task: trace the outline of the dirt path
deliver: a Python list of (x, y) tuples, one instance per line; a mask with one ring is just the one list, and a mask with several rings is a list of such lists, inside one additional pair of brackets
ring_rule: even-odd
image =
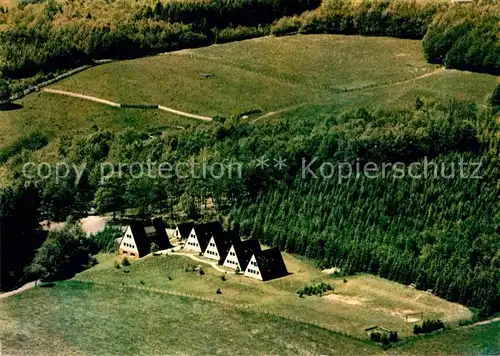
[(18, 294), (22, 292), (30, 289), (35, 287), (36, 283), (40, 282), (38, 281), (33, 281), (28, 283), (27, 283), (21, 287), (15, 290), (9, 292), (1, 293), (0, 295), (0, 299), (10, 297), (10, 296)]
[[(343, 91), (342, 93), (347, 93), (366, 90), (375, 89), (379, 89), (394, 86), (410, 83), (419, 80), (427, 78), (441, 73), (445, 71), (445, 67), (441, 67), (431, 72), (426, 73), (417, 77), (412, 78), (401, 81), (390, 83), (378, 85), (360, 87)], [(311, 105), (315, 105), (325, 103), (324, 101), (314, 101), (310, 102), (307, 102), (290, 106), (277, 110), (269, 112), (265, 114), (254, 119), (251, 123), (254, 123), (262, 119), (274, 116), (284, 112), (290, 111), (303, 106)]]
[(496, 317), (496, 318), (491, 319), (478, 322), (477, 322), (473, 324), (464, 326), (464, 328), (470, 328), (482, 325), (485, 325), (500, 321), (500, 317)]
[(120, 105), (121, 104), (110, 101), (91, 96), (65, 91), (55, 89), (47, 88), (43, 88), (41, 92), (45, 92), (73, 97), (91, 101), (103, 104), (114, 107), (120, 107)]
[[(40, 91), (55, 94), (68, 96), (82, 99), (99, 103), (113, 107), (121, 108), (122, 104), (99, 98), (92, 96), (77, 93), (66, 91), (48, 88), (44, 88)], [(198, 115), (177, 110), (164, 106), (158, 105), (156, 109), (169, 112), (177, 115), (195, 119), (206, 121), (212, 121), (212, 117)]]
[(207, 264), (214, 268), (216, 270), (223, 273), (233, 273), (235, 272), (230, 272), (220, 267), (219, 266), (217, 262), (213, 262), (201, 259), (194, 255), (190, 254), (183, 253), (177, 252), (168, 252), (169, 255), (175, 255), (188, 257), (195, 261), (202, 263)]

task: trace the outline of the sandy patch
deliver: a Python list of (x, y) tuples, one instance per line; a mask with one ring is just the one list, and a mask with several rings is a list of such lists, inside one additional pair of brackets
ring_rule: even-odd
[(368, 303), (369, 299), (365, 298), (361, 298), (345, 296), (336, 294), (331, 294), (323, 297), (333, 302), (344, 303), (344, 304), (360, 306), (364, 306), (367, 301)]
[[(79, 220), (83, 231), (88, 235), (94, 234), (103, 230), (111, 219), (111, 218), (107, 217), (97, 216), (89, 216)], [(60, 229), (64, 227), (66, 223), (64, 222), (56, 222), (44, 220), (41, 224), (42, 229), (45, 230), (52, 231)]]
[(328, 269), (324, 269), (320, 272), (327, 274), (331, 274), (338, 273), (342, 270), (338, 267), (333, 267)]

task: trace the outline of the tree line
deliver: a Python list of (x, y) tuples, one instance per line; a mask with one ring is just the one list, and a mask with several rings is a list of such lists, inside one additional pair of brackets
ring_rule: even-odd
[[(6, 23), (5, 30), (0, 31), (0, 71), (4, 78), (10, 79), (11, 90), (15, 92), (36, 81), (40, 81), (59, 71), (104, 58), (132, 58), (165, 51), (206, 45), (272, 34), (279, 35), (298, 32), (311, 33), (356, 34), (375, 36), (388, 36), (423, 40), (423, 49), (428, 61), (444, 64), (449, 67), (497, 74), (500, 67), (500, 45), (496, 34), (500, 11), (492, 0), (485, 0), (472, 4), (455, 4), (448, 2), (377, 1), (311, 0), (255, 0), (195, 2), (175, 1), (164, 3), (159, 1), (154, 5), (134, 5), (128, 17), (109, 17), (104, 21), (91, 13), (83, 14), (64, 4), (50, 0), (40, 4), (27, 6), (0, 14), (0, 23)], [(5, 96), (6, 90), (0, 82), (0, 95)], [(70, 21), (57, 20), (70, 16)]]

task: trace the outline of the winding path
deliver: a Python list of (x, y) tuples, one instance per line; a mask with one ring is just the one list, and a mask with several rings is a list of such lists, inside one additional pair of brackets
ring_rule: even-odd
[[(396, 82), (383, 84), (379, 85), (371, 85), (350, 89), (340, 92), (343, 93), (347, 93), (366, 90), (375, 89), (379, 89), (394, 86), (410, 83), (419, 80), (432, 76), (439, 74), (445, 71), (445, 67), (441, 67), (435, 70), (416, 77)], [(254, 123), (260, 120), (277, 115), (281, 113), (293, 110), (297, 108), (309, 105), (316, 105), (321, 104), (326, 102), (324, 101), (312, 101), (310, 102), (306, 102), (301, 104), (284, 107), (284, 108), (269, 112), (252, 120), (251, 123)]]
[(164, 251), (159, 251), (159, 253), (168, 253), (168, 255), (172, 255), (183, 256), (190, 258), (195, 261), (202, 263), (207, 264), (214, 268), (216, 270), (223, 273), (235, 273), (226, 270), (220, 267), (219, 266), (217, 262), (213, 262), (201, 259), (194, 255), (178, 252), (169, 252), (173, 250), (162, 250)]
[[(133, 105), (122, 104), (114, 102), (96, 97), (83, 94), (66, 91), (49, 88), (44, 88), (40, 91), (55, 94), (69, 96), (99, 103), (113, 107), (121, 108), (125, 108), (127, 106), (131, 106)], [(212, 117), (203, 116), (176, 110), (175, 109), (159, 105), (154, 105), (148, 109), (156, 109), (169, 112), (177, 115), (200, 120), (207, 121), (212, 121)]]

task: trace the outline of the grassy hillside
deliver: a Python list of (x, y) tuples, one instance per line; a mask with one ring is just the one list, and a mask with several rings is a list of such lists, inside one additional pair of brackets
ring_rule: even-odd
[(103, 287), (90, 284), (70, 281), (58, 283), (54, 288), (39, 288), (27, 291), (15, 296), (0, 300), (0, 335), (2, 343), (2, 353), (11, 355), (24, 354), (51, 354), (64, 352), (65, 355), (95, 354), (214, 354), (218, 353), (300, 355), (321, 354), (424, 354), (497, 354), (500, 350), (500, 323), (495, 323), (478, 327), (447, 331), (433, 335), (411, 339), (393, 349), (385, 351), (371, 343), (336, 334), (313, 326), (276, 317), (193, 299), (127, 289)]
[[(121, 102), (142, 103), (158, 103), (186, 111), (210, 116), (217, 115), (227, 116), (240, 114), (250, 110), (259, 109), (263, 113), (306, 103), (310, 106), (330, 104), (341, 106), (358, 106), (367, 104), (378, 108), (395, 106), (402, 107), (413, 105), (416, 95), (434, 100), (453, 97), (482, 104), (486, 103), (486, 97), (496, 85), (497, 78), (490, 75), (453, 71), (439, 71), (437, 66), (427, 64), (422, 54), (420, 41), (352, 36), (320, 35), (269, 37), (203, 48), (180, 51), (158, 56), (114, 63), (96, 67), (55, 84), (54, 88), (83, 93)], [(208, 78), (200, 78), (200, 73), (209, 73), (215, 76)]]
[[(368, 343), (335, 334), (319, 328), (249, 311), (244, 311), (212, 303), (185, 298), (137, 291), (101, 287), (75, 282), (63, 282), (52, 288), (40, 288), (0, 301), (0, 317), (3, 354), (51, 354), (55, 353), (78, 354), (242, 354), (330, 354), (334, 353), (351, 354), (364, 351), (370, 354), (380, 353), (380, 349)], [(301, 335), (291, 340), (290, 335)]]
[[(75, 278), (82, 280), (89, 280), (119, 286), (123, 283), (138, 286), (142, 284), (148, 287), (163, 289), (211, 299), (216, 297), (218, 301), (248, 306), (253, 310), (261, 312), (268, 311), (292, 317), (297, 317), (304, 321), (324, 325), (328, 328), (364, 339), (366, 335), (363, 329), (375, 325), (379, 325), (396, 330), (400, 336), (412, 335), (413, 322), (406, 323), (405, 314), (423, 312), (425, 318), (440, 318), (450, 325), (472, 318), (472, 313), (461, 305), (450, 303), (431, 295), (377, 277), (366, 275), (347, 277), (347, 282), (342, 278), (333, 278), (321, 272), (307, 261), (300, 260), (290, 254), (284, 254), (286, 266), (292, 275), (264, 283), (242, 276), (229, 275), (226, 281), (221, 280), (222, 273), (183, 256), (172, 256), (143, 259), (132, 264), (128, 273), (124, 273), (124, 269), (115, 269), (111, 263), (114, 258), (112, 255), (105, 257), (103, 266), (83, 272)], [(322, 282), (329, 283), (334, 287), (335, 293), (321, 298), (312, 296), (304, 298), (297, 298), (296, 291), (307, 285), (317, 284)], [(196, 266), (201, 266), (206, 274), (201, 276), (191, 268)], [(215, 292), (219, 287), (223, 294), (215, 296)]]
[[(210, 116), (218, 115), (231, 116), (257, 110), (250, 120), (277, 111), (265, 120), (276, 119), (283, 115), (296, 118), (329, 115), (335, 110), (363, 106), (374, 109), (413, 106), (416, 96), (429, 100), (439, 100), (453, 98), (484, 104), (488, 95), (498, 82), (498, 78), (491, 75), (440, 69), (436, 66), (427, 64), (420, 51), (421, 42), (410, 40), (328, 35), (298, 35), (286, 37), (270, 37), (177, 52), (134, 60), (117, 62), (95, 67), (55, 84), (52, 88), (77, 92), (128, 104), (155, 103), (192, 113)], [(0, 147), (10, 144), (21, 136), (34, 131), (46, 133), (50, 137), (56, 137), (64, 132), (87, 132), (95, 124), (101, 129), (116, 131), (129, 127), (139, 130), (148, 130), (156, 127), (198, 125), (200, 121), (182, 118), (161, 111), (121, 110), (78, 99), (44, 93), (35, 93), (15, 103), (19, 109), (0, 112)], [(211, 73), (214, 77), (202, 78), (200, 73)]]
[(175, 126), (200, 125), (199, 120), (188, 119), (162, 111), (156, 110), (121, 109), (75, 98), (46, 93), (36, 93), (15, 102), (20, 107), (10, 111), (0, 111), (0, 147), (6, 146), (22, 136), (36, 131), (45, 133), (50, 138), (55, 138), (65, 133), (75, 136), (79, 134), (88, 134), (94, 125), (101, 129), (105, 129), (113, 131), (119, 131), (129, 127), (139, 131), (147, 131), (159, 128), (166, 131), (175, 130)]

